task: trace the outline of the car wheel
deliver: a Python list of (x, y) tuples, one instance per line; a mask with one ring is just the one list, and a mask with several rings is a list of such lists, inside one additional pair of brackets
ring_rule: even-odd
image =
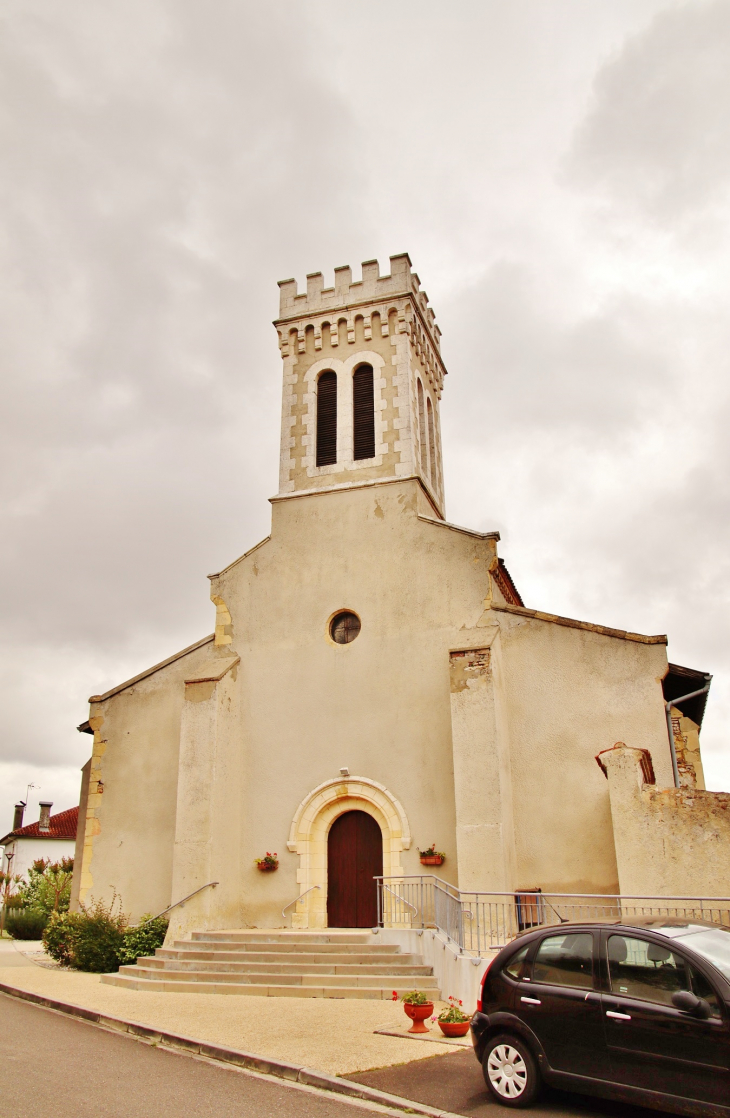
[(482, 1061), (483, 1074), (487, 1086), (496, 1101), (502, 1105), (515, 1108), (529, 1106), (537, 1097), (541, 1088), (541, 1077), (535, 1060), (530, 1050), (522, 1040), (513, 1035), (501, 1034), (489, 1039), (486, 1044)]

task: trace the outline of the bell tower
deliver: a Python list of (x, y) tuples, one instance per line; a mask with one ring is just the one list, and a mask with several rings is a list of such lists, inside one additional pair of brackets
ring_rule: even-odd
[(390, 274), (381, 277), (377, 260), (362, 263), (362, 279), (353, 283), (351, 267), (335, 268), (333, 287), (324, 288), (322, 272), (307, 275), (307, 293), (298, 293), (296, 280), (280, 281), (280, 310), (276, 325), (283, 362), (283, 391), (279, 495), (356, 486), (379, 480), (418, 476), (438, 517), (444, 517), (444, 494), (439, 407), (446, 372), (440, 354), (440, 330), (407, 253), (390, 257)]

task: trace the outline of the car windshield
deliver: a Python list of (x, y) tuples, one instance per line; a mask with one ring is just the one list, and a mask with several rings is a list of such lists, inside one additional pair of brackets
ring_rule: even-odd
[(730, 981), (730, 929), (724, 929), (719, 928), (705, 928), (701, 930), (693, 931), (681, 937), (682, 941), (708, 960)]

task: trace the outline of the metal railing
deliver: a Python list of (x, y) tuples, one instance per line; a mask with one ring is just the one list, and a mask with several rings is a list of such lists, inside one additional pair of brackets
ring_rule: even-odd
[(315, 890), (319, 890), (321, 885), (314, 885), (298, 896), (282, 909), (282, 917), (286, 922), (286, 913), (288, 909), (295, 905), (305, 897), (309, 893)]
[(147, 924), (152, 922), (163, 916), (177, 907), (184, 907), (186, 902), (199, 893), (208, 888), (215, 888), (220, 882), (214, 881), (205, 884), (192, 892), (180, 900), (170, 905), (155, 916), (151, 917), (140, 924), (136, 927), (143, 927)]
[(633, 896), (597, 894), (565, 894), (522, 891), (513, 893), (463, 892), (433, 875), (414, 875), (397, 878), (378, 877), (378, 925), (389, 927), (432, 928), (441, 931), (462, 951), (480, 956), (507, 943), (521, 931), (534, 927), (572, 922), (626, 920), (639, 917), (669, 917), (698, 919), (730, 927), (730, 898)]

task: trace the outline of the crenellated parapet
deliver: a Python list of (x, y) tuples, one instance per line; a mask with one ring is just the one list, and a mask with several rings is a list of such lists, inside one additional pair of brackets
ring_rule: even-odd
[[(439, 406), (446, 372), (440, 352), (440, 330), (407, 253), (390, 257), (390, 274), (381, 276), (377, 260), (362, 264), (362, 278), (353, 283), (351, 267), (335, 268), (333, 286), (325, 287), (322, 272), (308, 274), (306, 292), (299, 292), (295, 280), (280, 281), (280, 316), (275, 322), (283, 364), (282, 423), (279, 496), (418, 476), (436, 516), (443, 516), (444, 497)], [(320, 399), (320, 380), (326, 386)]]
[(307, 331), (311, 332), (315, 352), (321, 352), (324, 343), (336, 348), (342, 344), (354, 345), (358, 318), (362, 320), (363, 338), (369, 342), (375, 336), (387, 337), (395, 333), (406, 335), (436, 394), (440, 397), (446, 372), (440, 353), (440, 331), (425, 291), (421, 290), (419, 277), (412, 269), (410, 258), (406, 253), (390, 257), (391, 273), (381, 277), (377, 259), (362, 263), (362, 280), (353, 282), (350, 266), (334, 268), (334, 286), (325, 288), (323, 273), (308, 274), (306, 292), (299, 293), (296, 279), (280, 281), (280, 315), (274, 323), (278, 330), (280, 350), (284, 358), (304, 353), (307, 345)]

